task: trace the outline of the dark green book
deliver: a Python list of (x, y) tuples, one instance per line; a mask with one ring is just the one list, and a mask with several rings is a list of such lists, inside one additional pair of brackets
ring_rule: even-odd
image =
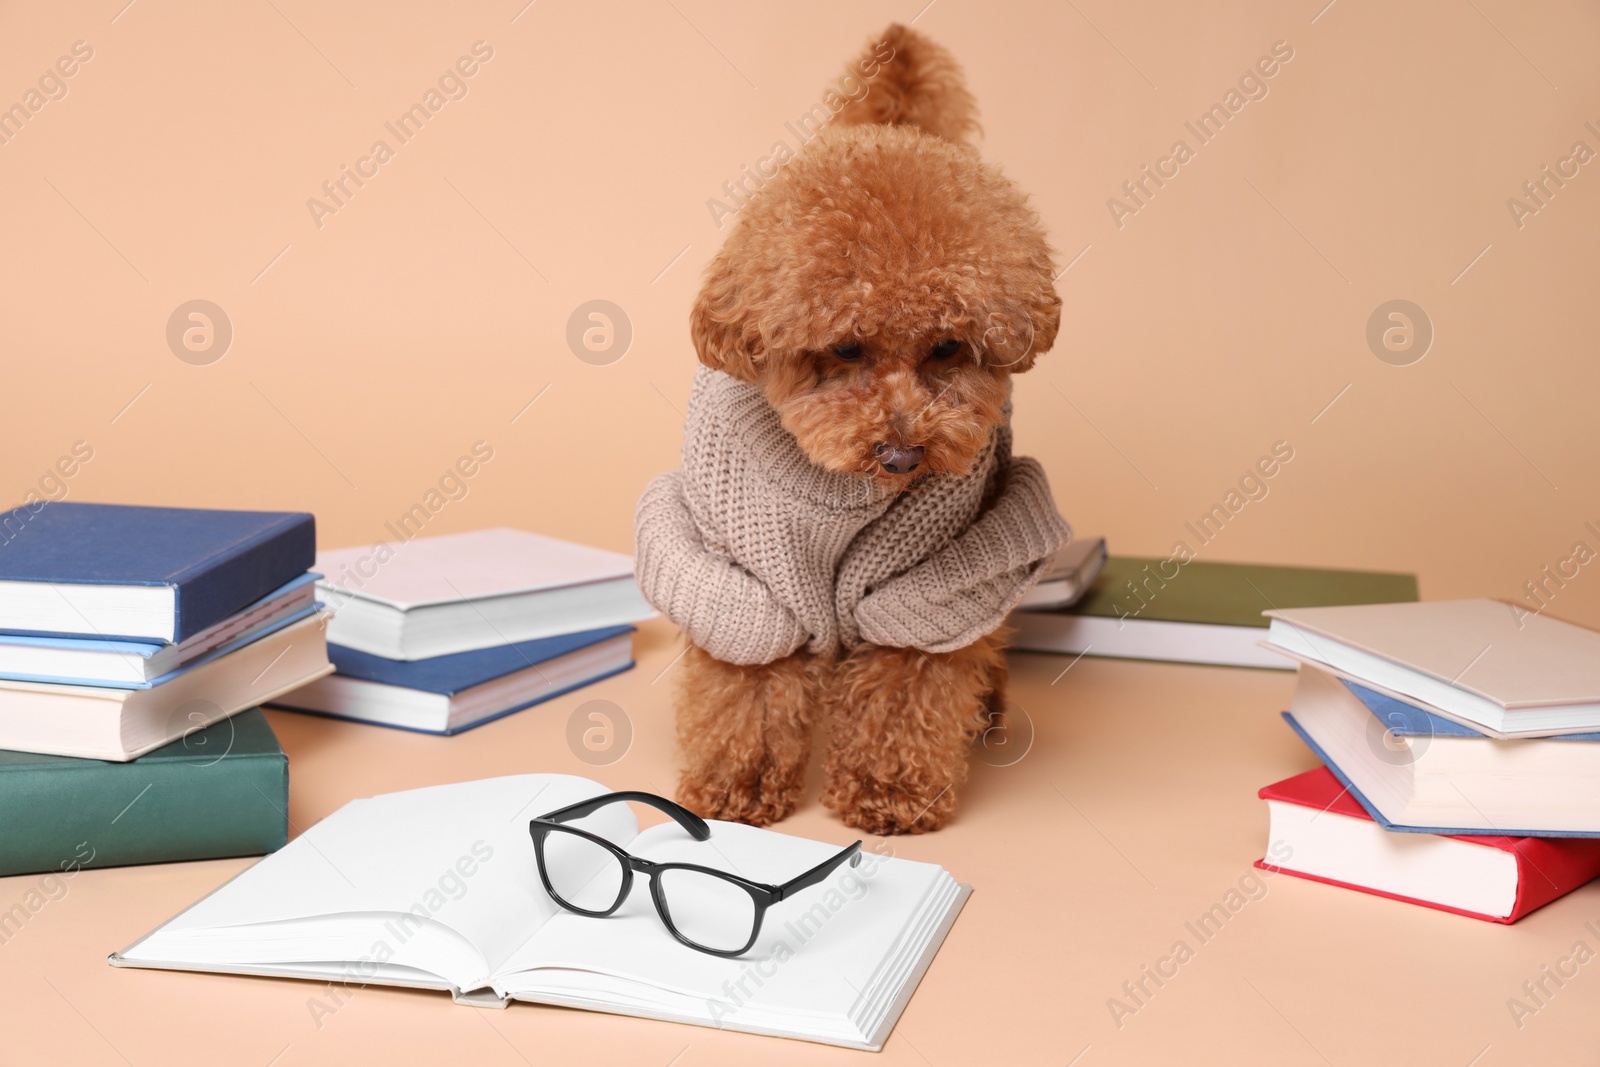
[(287, 840), (288, 759), (260, 709), (251, 709), (190, 734), (131, 762), (111, 762), (0, 750), (0, 876), (99, 867), (265, 854), (281, 848)]
[(1270, 621), (1261, 614), (1268, 609), (1417, 601), (1418, 587), (1414, 575), (1299, 567), (1111, 556), (1090, 591), (1067, 609), (1015, 611), (1010, 620), (1017, 631), (1011, 645), (1020, 650), (1294, 670), (1295, 661), (1259, 646)]

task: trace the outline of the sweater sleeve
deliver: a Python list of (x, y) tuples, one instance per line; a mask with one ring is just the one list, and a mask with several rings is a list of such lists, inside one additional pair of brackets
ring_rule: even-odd
[(636, 574), (643, 595), (656, 608), (684, 630), (691, 641), (721, 661), (743, 665), (767, 663), (796, 651), (809, 636), (797, 618), (760, 580), (739, 565), (708, 550), (683, 497), (680, 472), (672, 471), (655, 477), (642, 495), (635, 518)]
[(911, 569), (876, 588), (859, 602), (854, 613), (863, 639), (883, 646), (920, 648), (934, 653), (960, 649), (1001, 626), (1006, 615), (1035, 583), (1052, 555), (1070, 538), (1070, 528), (1056, 510), (1045, 473), (1037, 461), (1023, 456), (1012, 461), (1002, 494), (975, 523), (943, 549)]

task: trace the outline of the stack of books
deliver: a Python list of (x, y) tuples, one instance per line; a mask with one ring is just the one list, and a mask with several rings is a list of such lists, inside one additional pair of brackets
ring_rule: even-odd
[(62, 502), (7, 512), (0, 521), (8, 536), (0, 546), (0, 824), (10, 828), (0, 856), (0, 874), (263, 853), (283, 845), (287, 830), (287, 760), (257, 706), (330, 671), (310, 568), (315, 556), (314, 520), (309, 514), (163, 508)]
[(1405, 574), (1168, 559), (1104, 556), (1104, 542), (1098, 539), (1067, 546), (1098, 546), (1098, 559), (1091, 551), (1086, 589), (1072, 599), (1056, 597), (1055, 587), (1074, 588), (1073, 583), (1052, 582), (1053, 570), (1009, 618), (1015, 632), (1011, 647), (1025, 651), (1286, 670), (1294, 669), (1294, 660), (1261, 645), (1269, 622), (1261, 614), (1267, 609), (1414, 601), (1419, 596), (1415, 577)]
[(1499, 600), (1465, 600), (1271, 611), (1268, 644), (1300, 663), (1296, 690), (1285, 720), (1324, 765), (1259, 791), (1269, 808), (1271, 846), (1263, 867), (1506, 924), (1600, 876), (1600, 645), (1600, 634)]
[(513, 529), (490, 529), (363, 548), (334, 550), (318, 555), (319, 589), (334, 611), (328, 625), (329, 654), (336, 672), (275, 701), (282, 707), (429, 733), (452, 735), (633, 667), (631, 624), (655, 615), (637, 587), (630, 556)]

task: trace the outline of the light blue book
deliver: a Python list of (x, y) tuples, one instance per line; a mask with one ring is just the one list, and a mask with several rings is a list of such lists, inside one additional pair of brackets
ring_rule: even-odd
[(1303, 664), (1287, 722), (1376, 822), (1389, 831), (1450, 835), (1501, 835), (1521, 837), (1600, 837), (1600, 744), (1600, 734), (1589, 732), (1539, 738), (1497, 739), (1423, 709)]
[(316, 609), (314, 581), (321, 576), (307, 572), (238, 612), (178, 644), (132, 640), (0, 634), (0, 679), (127, 689), (146, 689), (161, 685), (177, 675), (233, 651), (312, 614)]

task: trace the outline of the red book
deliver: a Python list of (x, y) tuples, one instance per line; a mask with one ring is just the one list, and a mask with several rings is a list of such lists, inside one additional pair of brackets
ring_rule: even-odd
[(1600, 876), (1600, 839), (1461, 836), (1388, 832), (1376, 823), (1325, 766), (1260, 789), (1259, 796), (1268, 802), (1270, 821), (1268, 857), (1255, 866), (1480, 919), (1508, 924)]

